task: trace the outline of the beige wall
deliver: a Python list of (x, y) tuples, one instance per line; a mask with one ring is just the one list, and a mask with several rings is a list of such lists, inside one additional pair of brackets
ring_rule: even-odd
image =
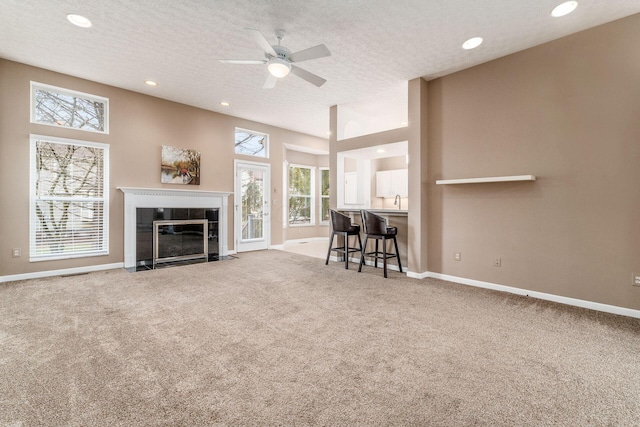
[[(429, 220), (428, 247), (430, 271), (640, 310), (640, 287), (632, 287), (632, 272), (640, 272), (640, 87), (640, 58), (637, 47), (640, 43), (640, 14), (428, 82), (428, 164)], [(435, 179), (534, 174), (536, 182), (435, 186)], [(502, 257), (502, 267), (493, 267), (493, 257)], [(453, 261), (454, 251), (462, 252), (462, 262)]]
[[(123, 262), (123, 195), (116, 186), (182, 189), (186, 187), (160, 183), (160, 153), (162, 144), (201, 150), (201, 185), (194, 187), (200, 190), (233, 192), (234, 159), (261, 160), (248, 156), (235, 156), (233, 147), (235, 126), (270, 134), (270, 159), (264, 161), (271, 164), (273, 202), (271, 244), (281, 244), (284, 237), (282, 226), (282, 169), (284, 152), (282, 144), (304, 145), (319, 150), (328, 150), (328, 142), (323, 139), (184, 105), (0, 59), (0, 276), (103, 264)], [(31, 133), (106, 143), (110, 144), (110, 256), (30, 263), (28, 259), (29, 229), (29, 137)], [(34, 124), (29, 121), (30, 80), (110, 98), (110, 134), (106, 135)], [(229, 249), (233, 249), (233, 197), (230, 197)], [(11, 258), (11, 248), (22, 248), (22, 257)]]

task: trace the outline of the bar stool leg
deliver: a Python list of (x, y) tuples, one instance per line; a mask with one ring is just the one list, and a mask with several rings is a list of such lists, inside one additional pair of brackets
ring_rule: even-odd
[(384, 278), (387, 278), (387, 247), (386, 238), (384, 237), (382, 237), (383, 255), (383, 262)]
[(348, 238), (350, 237), (348, 235), (345, 231), (344, 236), (344, 251), (345, 265), (345, 269), (348, 269), (349, 253), (349, 242)]
[(378, 262), (377, 263), (378, 259), (379, 248), (378, 244), (379, 240), (377, 239), (375, 239), (375, 254), (374, 263), (374, 267), (377, 268)]
[(359, 265), (358, 272), (361, 272), (363, 264), (364, 264), (365, 258), (366, 247), (368, 242), (368, 235), (366, 235), (365, 238), (364, 246), (361, 246), (362, 249), (361, 254), (360, 264)]
[(329, 247), (326, 259), (325, 265), (328, 265), (328, 263), (330, 256), (332, 248), (335, 233), (332, 229), (329, 245)]
[(393, 238), (394, 242), (396, 255), (399, 269), (399, 270), (402, 274), (402, 268), (400, 256), (398, 248), (397, 240), (395, 236)]

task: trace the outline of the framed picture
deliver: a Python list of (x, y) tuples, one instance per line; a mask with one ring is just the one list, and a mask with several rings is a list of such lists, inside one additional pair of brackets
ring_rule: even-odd
[(170, 184), (200, 185), (200, 152), (196, 150), (186, 149), (169, 146), (162, 146), (161, 175), (161, 183)]

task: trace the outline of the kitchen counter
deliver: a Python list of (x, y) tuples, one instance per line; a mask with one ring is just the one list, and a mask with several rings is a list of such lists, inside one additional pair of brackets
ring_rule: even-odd
[[(404, 271), (407, 271), (408, 267), (408, 260), (407, 256), (408, 252), (408, 210), (388, 209), (366, 209), (387, 219), (388, 226), (393, 226), (398, 228), (397, 241)], [(362, 221), (360, 213), (360, 209), (338, 209), (338, 210), (351, 218), (352, 223), (361, 225)], [(376, 242), (370, 241), (368, 250), (372, 250)]]
[[(376, 214), (383, 216), (408, 216), (408, 210), (390, 209), (377, 209), (374, 208), (370, 209), (365, 209)], [(361, 209), (338, 209), (338, 211), (345, 213), (359, 213)]]

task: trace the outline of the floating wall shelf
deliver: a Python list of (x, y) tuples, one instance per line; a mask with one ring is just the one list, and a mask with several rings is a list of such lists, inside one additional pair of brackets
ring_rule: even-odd
[(437, 180), (435, 184), (439, 185), (461, 184), (482, 183), (504, 182), (519, 181), (535, 181), (536, 177), (533, 175), (519, 175), (517, 176), (486, 177), (480, 178), (451, 179), (445, 180)]

